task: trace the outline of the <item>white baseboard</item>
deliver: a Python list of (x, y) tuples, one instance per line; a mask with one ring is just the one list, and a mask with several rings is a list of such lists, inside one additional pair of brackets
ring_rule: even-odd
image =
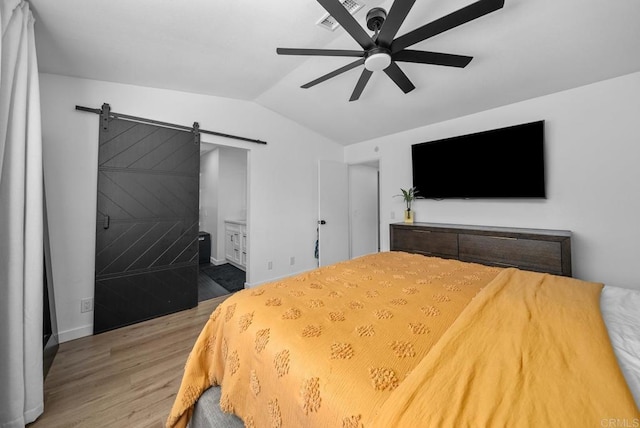
[(86, 325), (81, 327), (80, 327), (58, 333), (59, 343), (62, 343), (77, 339), (84, 337), (93, 335), (93, 325)]
[(217, 266), (227, 263), (227, 261), (225, 258), (221, 259), (215, 259), (214, 257), (210, 257), (210, 263)]
[(245, 283), (245, 288), (250, 288), (267, 283), (280, 280), (287, 278), (304, 273), (314, 270), (315, 269), (306, 269), (308, 270), (297, 271), (299, 272), (294, 272), (284, 275), (265, 280), (257, 282), (251, 283)]

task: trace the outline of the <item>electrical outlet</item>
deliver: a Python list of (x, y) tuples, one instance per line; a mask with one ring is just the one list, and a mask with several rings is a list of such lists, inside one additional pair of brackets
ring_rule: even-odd
[(84, 313), (93, 311), (93, 298), (87, 298), (81, 300), (81, 313)]
[(291, 256), (290, 259), (290, 264), (292, 267), (295, 263), (295, 257)]
[(390, 219), (394, 220), (395, 218), (395, 212), (393, 211), (391, 211), (390, 215)]
[(273, 263), (272, 261), (268, 261), (268, 270), (272, 270), (273, 268)]

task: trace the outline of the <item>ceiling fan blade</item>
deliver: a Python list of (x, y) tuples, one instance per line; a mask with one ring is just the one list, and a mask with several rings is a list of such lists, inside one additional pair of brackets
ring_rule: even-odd
[(362, 73), (350, 98), (349, 101), (353, 101), (358, 100), (370, 78), (373, 73), (365, 68)]
[(380, 31), (376, 41), (381, 45), (386, 47), (390, 46), (399, 29), (415, 2), (415, 0), (395, 0)]
[(355, 19), (338, 0), (317, 0), (320, 5), (332, 16), (333, 16), (336, 20), (358, 43), (363, 49), (368, 50), (377, 46), (368, 34), (358, 23)]
[(392, 59), (395, 61), (439, 65), (463, 68), (467, 66), (474, 57), (467, 56), (443, 53), (426, 51), (408, 50), (405, 49), (392, 55)]
[(422, 26), (395, 39), (391, 45), (391, 51), (395, 53), (407, 47), (427, 39), (448, 30), (500, 9), (504, 6), (504, 0), (480, 0), (472, 4), (450, 14)]
[(391, 63), (384, 71), (397, 85), (405, 94), (415, 89), (415, 87), (403, 71), (399, 67), (393, 60)]
[(292, 48), (277, 48), (276, 50), (277, 54), (282, 55), (295, 55), (318, 56), (336, 56), (359, 57), (363, 57), (365, 54), (365, 52), (360, 50), (344, 50), (322, 49), (314, 49)]
[(353, 62), (335, 70), (316, 79), (301, 86), (301, 88), (309, 88), (325, 81), (340, 74), (341, 74), (358, 66), (364, 64), (364, 57)]

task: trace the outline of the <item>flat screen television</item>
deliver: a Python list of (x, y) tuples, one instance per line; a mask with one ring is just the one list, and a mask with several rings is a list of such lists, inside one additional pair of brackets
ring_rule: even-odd
[(544, 121), (538, 121), (513, 126), (412, 145), (413, 186), (417, 189), (417, 197), (434, 199), (457, 198), (545, 198), (544, 135)]

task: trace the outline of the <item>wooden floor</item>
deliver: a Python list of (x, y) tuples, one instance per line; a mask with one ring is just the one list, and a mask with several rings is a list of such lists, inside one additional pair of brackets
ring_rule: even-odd
[(45, 383), (45, 410), (38, 420), (27, 426), (31, 428), (82, 427), (130, 427), (163, 427), (179, 386), (186, 359), (201, 329), (216, 306), (226, 299), (228, 295), (201, 302), (196, 308), (97, 335), (83, 338), (61, 344)]

